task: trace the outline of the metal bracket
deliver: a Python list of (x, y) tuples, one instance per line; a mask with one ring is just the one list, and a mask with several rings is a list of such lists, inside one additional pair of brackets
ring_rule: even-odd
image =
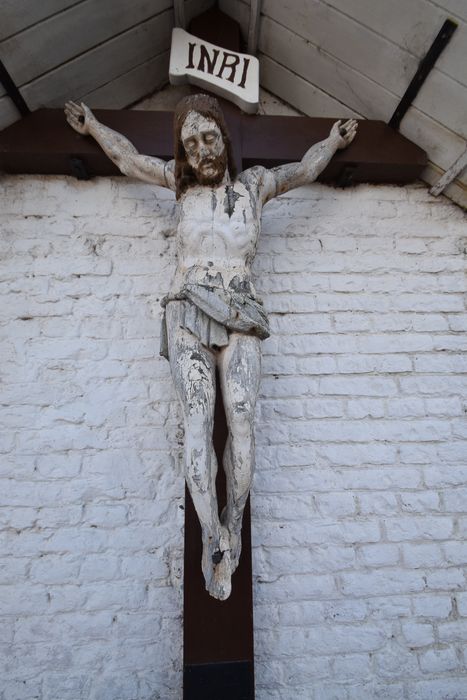
[(85, 163), (81, 158), (75, 157), (70, 157), (70, 164), (71, 174), (79, 180), (87, 180), (91, 179), (91, 175), (90, 175)]
[(357, 169), (357, 164), (350, 164), (343, 167), (336, 181), (336, 186), (343, 188), (347, 187), (353, 184), (353, 180), (355, 173)]
[(416, 97), (419, 91), (443, 50), (449, 42), (458, 25), (453, 21), (449, 19), (444, 22), (444, 24), (426, 54), (420, 62), (418, 68), (407, 89), (389, 122), (389, 126), (397, 130), (403, 118)]
[(0, 80), (8, 95), (14, 103), (20, 113), (23, 117), (31, 113), (31, 111), (25, 101), (9, 73), (1, 60), (0, 61)]

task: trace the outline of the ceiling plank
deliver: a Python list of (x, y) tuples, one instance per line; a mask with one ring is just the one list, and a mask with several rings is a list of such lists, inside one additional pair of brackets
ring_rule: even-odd
[(4, 62), (17, 85), (22, 86), (43, 74), (117, 35), (159, 14), (172, 6), (172, 0), (132, 0), (130, 5), (127, 0), (114, 0), (110, 3), (99, 0), (87, 0), (31, 27), (25, 31), (7, 40), (0, 43), (0, 57)]
[(2, 20), (0, 26), (0, 41), (25, 29), (67, 8), (78, 4), (85, 0), (42, 0), (39, 2), (36, 0), (2, 0)]
[[(387, 39), (324, 3), (313, 0), (263, 0), (263, 25), (267, 17), (313, 45), (316, 50), (324, 53), (376, 83), (400, 99), (414, 75), (418, 65), (418, 58), (397, 46)], [(467, 139), (467, 89), (454, 80), (434, 69), (417, 97), (416, 106), (430, 117), (437, 120), (456, 133)], [(248, 6), (240, 1), (233, 2), (224, 0), (223, 4), (242, 27), (243, 32), (247, 30)], [(320, 82), (317, 86), (333, 95), (333, 85)]]
[[(53, 95), (48, 88), (48, 73), (53, 87), (57, 85), (55, 71), (64, 71), (57, 73), (67, 82), (73, 79), (74, 60), (80, 59), (79, 65), (88, 72), (84, 92), (77, 93), (76, 83), (73, 83), (73, 96), (83, 96), (117, 80), (114, 70), (107, 76), (86, 61), (80, 60), (89, 52), (102, 48), (91, 56), (98, 63), (110, 51), (115, 50), (119, 55), (114, 63), (118, 64), (122, 76), (146, 62), (153, 61), (168, 45), (170, 32), (173, 25), (172, 0), (136, 0), (130, 6), (126, 0), (116, 0), (111, 3), (100, 0), (82, 0), (67, 11), (67, 4), (64, 0), (64, 11), (40, 22), (42, 15), (32, 15), (39, 18), (39, 23), (0, 45), (0, 55), (4, 55), (17, 85), (24, 88), (29, 96), (35, 89), (34, 80), (41, 80), (39, 85), (42, 92), (37, 101), (33, 95), (33, 107), (52, 105)], [(126, 31), (135, 30), (140, 23), (142, 32), (148, 19), (157, 19), (158, 15), (168, 32), (163, 45), (158, 34), (154, 34), (153, 46), (140, 47), (139, 59), (127, 44), (133, 38), (136, 44), (141, 43), (141, 34), (137, 32), (127, 35)], [(188, 19), (209, 8), (214, 0), (186, 0), (185, 11)], [(131, 90), (131, 102), (141, 98), (161, 85), (158, 78), (152, 87), (144, 82), (145, 91), (135, 96), (135, 90)], [(31, 0), (18, 0), (19, 5), (28, 7)], [(117, 96), (119, 104), (129, 104), (123, 96)], [(7, 93), (0, 83), (0, 98)], [(100, 94), (114, 98), (104, 88)], [(105, 44), (114, 39), (118, 40), (104, 49)], [(59, 93), (56, 99), (61, 100), (64, 93)], [(138, 73), (139, 77), (145, 72), (143, 67)], [(123, 45), (118, 41), (124, 33)], [(58, 6), (51, 3), (48, 10)], [(124, 79), (120, 84), (129, 87)], [(172, 24), (166, 20), (172, 16)], [(106, 106), (110, 107), (114, 105), (113, 101)], [(91, 81), (94, 74), (96, 81)]]
[[(384, 36), (403, 49), (415, 55), (418, 59), (422, 58), (432, 43), (444, 21), (449, 18), (449, 11), (436, 6), (426, 0), (413, 0), (409, 3), (405, 0), (391, 0), (391, 2), (374, 2), (374, 0), (325, 0), (329, 5), (371, 29), (375, 32)], [(437, 60), (436, 68), (467, 87), (467, 76), (465, 68), (465, 49), (467, 42), (467, 23), (458, 20), (459, 25), (450, 42), (449, 47)]]
[[(268, 17), (327, 52), (398, 95), (402, 94), (411, 78), (417, 62), (415, 58), (406, 52), (402, 52), (397, 46), (327, 5), (316, 0), (263, 0), (262, 15)], [(240, 22), (245, 19), (239, 17), (241, 6), (245, 4), (239, 1), (230, 4), (232, 14)]]
[(413, 105), (420, 110), (467, 140), (467, 89), (447, 76), (442, 74), (438, 71), (433, 70), (414, 101)]
[(264, 88), (272, 92), (304, 113), (314, 117), (331, 117), (340, 118), (363, 117), (359, 112), (344, 104), (322, 90), (268, 57), (260, 54), (261, 83)]
[(170, 53), (166, 51), (139, 65), (110, 82), (103, 85), (85, 95), (81, 98), (90, 108), (121, 109), (135, 102), (144, 96), (164, 86), (167, 82)]
[[(388, 120), (399, 100), (393, 94), (332, 56), (320, 50), (314, 45), (269, 18), (263, 17), (259, 47), (262, 54), (321, 89), (327, 86), (335, 100), (342, 103), (355, 112), (368, 118)], [(284, 87), (281, 80), (280, 89)]]
[(159, 15), (120, 35), (92, 50), (85, 53), (23, 87), (22, 93), (29, 107), (33, 110), (43, 106), (62, 106), (67, 99), (79, 99), (84, 95), (116, 78), (136, 66), (153, 57), (155, 49), (162, 52), (168, 49), (170, 45), (171, 29), (173, 25), (173, 14), (170, 9)]
[(449, 12), (451, 12), (459, 18), (464, 19), (462, 20), (467, 21), (467, 5), (465, 0), (430, 0), (431, 3)]

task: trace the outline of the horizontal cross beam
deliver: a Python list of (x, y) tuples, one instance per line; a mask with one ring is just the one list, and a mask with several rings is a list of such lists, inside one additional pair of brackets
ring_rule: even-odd
[[(80, 160), (89, 176), (105, 176), (118, 175), (119, 171), (92, 139), (78, 135), (67, 123), (62, 109), (40, 109), (0, 132), (0, 171), (15, 174), (48, 174), (67, 175), (76, 174), (76, 159)], [(418, 178), (426, 164), (426, 152), (381, 121), (361, 120), (356, 140), (346, 149), (338, 151), (328, 166), (319, 177), (319, 181), (346, 184), (361, 182), (374, 183), (408, 183)], [(335, 119), (324, 118), (246, 115), (224, 102), (223, 106), (235, 150), (240, 161), (237, 165), (243, 168), (258, 164), (270, 167), (299, 160), (310, 146), (327, 137)], [(168, 159), (173, 158), (173, 112), (95, 110), (96, 117), (106, 125), (120, 132), (130, 139), (141, 153)]]

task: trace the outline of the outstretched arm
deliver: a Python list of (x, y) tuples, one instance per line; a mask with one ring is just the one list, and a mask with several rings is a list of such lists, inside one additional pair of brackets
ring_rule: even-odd
[(67, 102), (65, 106), (65, 113), (68, 123), (79, 133), (83, 135), (91, 135), (97, 142), (108, 156), (117, 166), (123, 174), (132, 177), (175, 190), (174, 169), (174, 161), (167, 162), (161, 159), (149, 156), (141, 155), (129, 140), (117, 132), (105, 126), (98, 121), (90, 109), (83, 103), (79, 105), (73, 102)]
[(347, 147), (355, 137), (357, 129), (357, 121), (352, 119), (341, 125), (341, 121), (336, 122), (333, 126), (328, 138), (312, 146), (305, 154), (299, 163), (291, 163), (273, 168), (271, 170), (265, 171), (262, 184), (262, 199), (263, 203), (274, 197), (284, 193), (294, 188), (313, 182), (326, 167), (337, 150)]

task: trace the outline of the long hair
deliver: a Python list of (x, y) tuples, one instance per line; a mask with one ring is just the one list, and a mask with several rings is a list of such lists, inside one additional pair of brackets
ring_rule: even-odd
[(205, 94), (197, 94), (186, 97), (179, 101), (175, 109), (174, 116), (175, 179), (177, 200), (191, 186), (197, 183), (196, 175), (187, 160), (181, 137), (181, 132), (185, 119), (190, 111), (194, 111), (205, 117), (213, 120), (218, 126), (222, 134), (227, 156), (227, 166), (230, 177), (234, 179), (236, 175), (236, 169), (233, 156), (232, 146), (226, 124), (218, 102), (215, 98)]

